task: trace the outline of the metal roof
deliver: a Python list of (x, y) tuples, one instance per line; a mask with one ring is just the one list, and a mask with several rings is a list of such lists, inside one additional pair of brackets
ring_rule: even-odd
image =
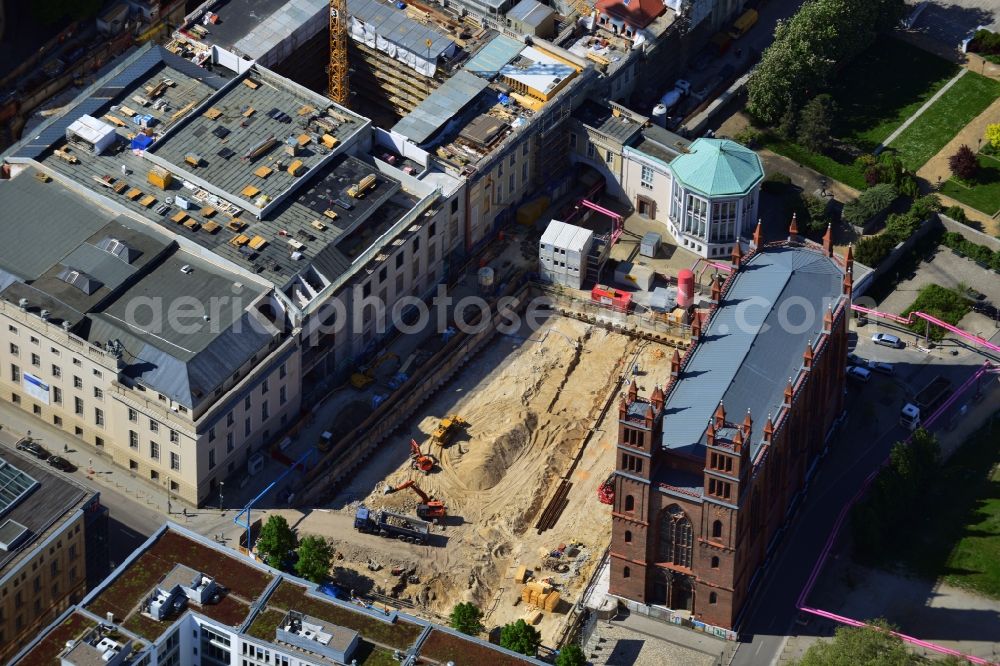
[(710, 197), (743, 195), (747, 193), (763, 179), (764, 174), (761, 161), (755, 152), (731, 140), (698, 138), (690, 145), (689, 152), (679, 156), (670, 163), (676, 178), (686, 186)]
[[(704, 456), (704, 431), (721, 400), (728, 414), (740, 421), (749, 408), (756, 423), (762, 424), (768, 414), (776, 414), (782, 402), (788, 378), (796, 374), (801, 366), (807, 342), (816, 339), (821, 331), (826, 307), (841, 296), (842, 275), (838, 266), (824, 254), (807, 248), (786, 247), (766, 250), (755, 255), (734, 279), (665, 404), (662, 443), (664, 447), (697, 456)], [(760, 445), (760, 427), (753, 435), (753, 456)], [(805, 308), (812, 317), (802, 319)]]
[(575, 110), (572, 115), (583, 124), (613, 140), (623, 144), (631, 140), (634, 135), (642, 129), (642, 125), (622, 114), (615, 115), (610, 106), (588, 99)]
[(507, 18), (517, 21), (526, 25), (537, 26), (554, 13), (552, 9), (535, 0), (522, 0), (507, 13)]
[(406, 13), (392, 5), (385, 4), (376, 0), (348, 0), (347, 5), (350, 16), (373, 27), (377, 34), (384, 39), (431, 61), (435, 60), (454, 44), (453, 40), (429, 26), (418, 22), (408, 17)]
[(132, 89), (137, 80), (148, 75), (156, 68), (168, 66), (214, 90), (220, 89), (226, 82), (225, 78), (200, 67), (150, 42), (124, 59), (106, 75), (102, 76), (78, 97), (73, 107), (61, 115), (51, 118), (44, 122), (27, 137), (17, 144), (9, 156), (20, 158), (36, 158), (54, 145), (65, 140), (66, 129), (84, 115), (100, 117), (109, 109), (112, 103), (122, 97), (127, 89)]
[[(189, 253), (180, 251), (165, 260), (101, 312), (91, 315), (82, 334), (90, 342), (103, 346), (114, 339), (120, 341), (125, 349), (126, 375), (190, 408), (209, 395), (254, 355), (267, 346), (274, 336), (252, 312), (251, 304), (264, 289)], [(146, 308), (130, 311), (132, 302), (162, 303), (158, 316)], [(203, 308), (209, 319), (194, 319), (186, 310), (189, 305)], [(184, 305), (185, 312), (174, 322), (171, 318), (172, 307)]]
[(433, 92), (411, 112), (396, 124), (391, 130), (407, 137), (417, 144), (423, 144), (480, 94), (488, 85), (487, 81), (464, 70), (459, 71)]
[(464, 70), (489, 78), (495, 76), (502, 68), (513, 60), (520, 53), (524, 46), (522, 42), (504, 35), (498, 35), (480, 49), (464, 66)]
[(114, 215), (84, 200), (54, 180), (43, 183), (26, 172), (5, 182), (0, 190), (0, 205), (5, 223), (0, 224), (0, 267), (24, 280), (35, 280), (109, 222)]
[(576, 252), (584, 251), (593, 234), (591, 230), (556, 220), (551, 220), (539, 242), (555, 247)]

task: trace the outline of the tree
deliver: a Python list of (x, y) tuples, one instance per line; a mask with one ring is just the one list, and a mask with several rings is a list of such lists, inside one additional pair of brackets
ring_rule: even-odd
[(963, 180), (972, 180), (975, 176), (979, 167), (976, 155), (968, 145), (963, 144), (956, 153), (949, 158), (949, 167), (954, 175)]
[(582, 648), (576, 644), (569, 644), (559, 650), (555, 662), (555, 666), (586, 666), (587, 662)]
[(833, 112), (832, 97), (824, 94), (814, 98), (805, 105), (800, 116), (797, 136), (799, 144), (814, 152), (821, 152), (828, 147), (831, 128), (831, 116)]
[(902, 639), (890, 633), (894, 628), (882, 619), (872, 621), (870, 626), (837, 628), (833, 640), (814, 643), (805, 653), (796, 666), (914, 666), (923, 662), (920, 656), (909, 653)]
[(288, 559), (290, 554), (296, 548), (296, 537), (285, 518), (279, 515), (271, 515), (261, 529), (256, 545), (258, 553), (269, 566), (280, 569), (284, 566)]
[(480, 608), (469, 602), (463, 602), (457, 604), (453, 609), (450, 615), (450, 627), (465, 634), (474, 636), (480, 633), (483, 629), (483, 625), (481, 624), (482, 612)]
[(1000, 149), (1000, 123), (987, 124), (984, 136), (989, 145), (996, 149)]
[(500, 645), (505, 648), (529, 656), (535, 656), (541, 640), (540, 633), (533, 626), (529, 625), (523, 620), (517, 620), (516, 622), (507, 624), (501, 630)]
[(807, 218), (806, 227), (807, 231), (813, 234), (821, 234), (825, 232), (830, 221), (827, 213), (829, 200), (802, 193), (801, 198)]
[(795, 139), (798, 120), (798, 115), (795, 106), (789, 101), (776, 129), (777, 133), (785, 140), (792, 141)]
[(792, 18), (777, 24), (773, 43), (764, 51), (760, 62), (748, 80), (748, 111), (767, 124), (777, 123), (789, 103), (797, 110), (812, 91), (824, 89), (837, 71), (871, 45), (878, 34), (891, 29), (906, 12), (905, 0), (811, 0), (804, 3)]
[(298, 550), (298, 559), (295, 566), (296, 573), (302, 577), (316, 583), (322, 582), (328, 577), (332, 559), (332, 551), (329, 545), (323, 537), (310, 535), (303, 538), (300, 543)]

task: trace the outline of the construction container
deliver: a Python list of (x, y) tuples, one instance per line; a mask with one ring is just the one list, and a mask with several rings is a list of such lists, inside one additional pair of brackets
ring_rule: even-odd
[(628, 262), (620, 262), (615, 270), (615, 281), (620, 284), (640, 290), (647, 291), (652, 287), (654, 274), (652, 270), (648, 267)]
[(596, 285), (591, 292), (591, 296), (592, 302), (608, 307), (613, 310), (619, 312), (628, 312), (631, 306), (631, 294), (609, 287), (601, 285)]
[(516, 215), (517, 223), (526, 226), (533, 225), (550, 205), (550, 201), (548, 197), (540, 197), (524, 204), (518, 208)]
[(148, 182), (161, 189), (162, 190), (167, 190), (172, 182), (172, 173), (161, 167), (154, 167), (148, 171), (147, 178)]
[(662, 238), (660, 234), (651, 231), (644, 234), (640, 243), (640, 255), (645, 257), (652, 258), (656, 257), (660, 249)]
[(299, 172), (303, 166), (303, 162), (300, 160), (295, 160), (288, 166), (288, 173), (293, 176), (297, 176)]

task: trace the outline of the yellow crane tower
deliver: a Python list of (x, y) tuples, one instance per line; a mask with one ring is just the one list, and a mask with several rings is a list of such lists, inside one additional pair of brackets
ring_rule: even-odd
[(328, 70), (329, 80), (329, 97), (336, 103), (347, 106), (349, 95), (347, 42), (347, 23), (348, 17), (346, 0), (330, 0), (330, 45)]

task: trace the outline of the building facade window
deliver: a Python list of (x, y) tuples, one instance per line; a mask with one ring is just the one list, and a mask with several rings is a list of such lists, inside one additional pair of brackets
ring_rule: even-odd
[(208, 453), (208, 467), (210, 470), (214, 468), (216, 464), (216, 457), (214, 449), (210, 449)]
[(129, 448), (137, 450), (139, 447), (139, 437), (137, 431), (129, 430)]
[(138, 414), (135, 409), (129, 408), (128, 411), (128, 420), (131, 422), (138, 422)]
[(159, 426), (158, 422), (152, 419), (150, 419), (149, 424), (149, 428), (151, 432), (156, 433), (158, 432)]
[(95, 408), (95, 423), (98, 427), (102, 427), (105, 425), (104, 416), (103, 410), (99, 408)]
[(169, 439), (171, 443), (175, 444), (179, 443), (179, 433), (172, 429), (169, 432)]
[(171, 469), (176, 471), (180, 469), (180, 460), (179, 455), (175, 452), (171, 452), (170, 457), (170, 465)]
[(160, 460), (160, 448), (158, 443), (154, 441), (150, 441), (150, 458), (154, 460)]
[(652, 190), (654, 186), (654, 172), (652, 168), (643, 164), (641, 167), (640, 182), (640, 186), (646, 189)]
[(712, 538), (721, 538), (722, 534), (723, 526), (721, 521), (717, 520), (713, 522), (712, 531)]
[(693, 531), (691, 523), (681, 508), (677, 505), (671, 505), (662, 514), (660, 521), (659, 550), (658, 556), (660, 561), (674, 564), (680, 566), (690, 568), (692, 559), (693, 543)]
[(629, 512), (634, 511), (634, 507), (635, 503), (633, 495), (626, 495), (624, 503), (624, 511)]

